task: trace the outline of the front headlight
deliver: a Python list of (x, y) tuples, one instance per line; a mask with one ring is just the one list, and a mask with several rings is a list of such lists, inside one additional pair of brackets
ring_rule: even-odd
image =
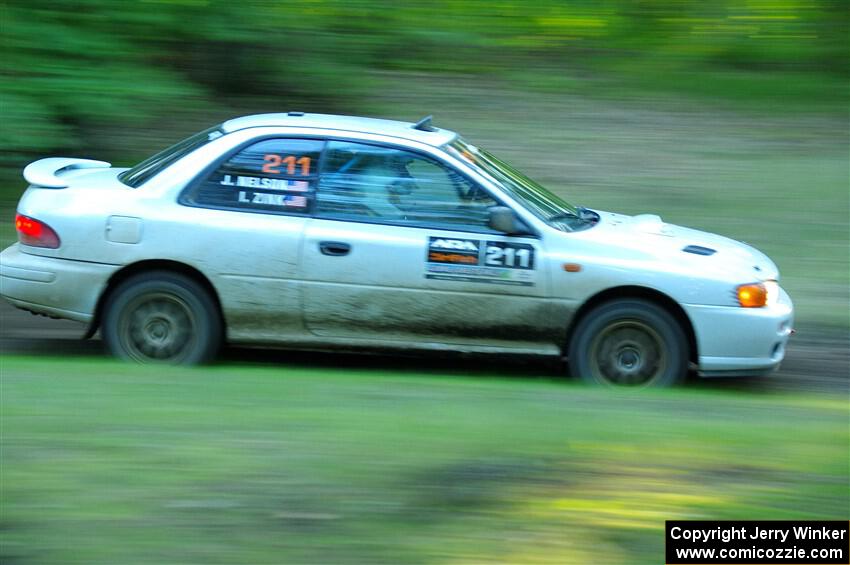
[(736, 288), (736, 294), (739, 305), (746, 308), (758, 308), (775, 304), (779, 297), (779, 287), (777, 282), (773, 280), (769, 280), (757, 283), (751, 283), (740, 285)]

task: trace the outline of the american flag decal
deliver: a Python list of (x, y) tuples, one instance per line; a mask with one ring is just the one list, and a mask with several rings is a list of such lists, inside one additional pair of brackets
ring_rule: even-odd
[(287, 180), (287, 190), (298, 192), (307, 192), (309, 189), (309, 184), (307, 181), (291, 180)]
[(307, 206), (307, 198), (304, 196), (287, 195), (285, 202), (287, 206), (292, 207), (303, 208)]

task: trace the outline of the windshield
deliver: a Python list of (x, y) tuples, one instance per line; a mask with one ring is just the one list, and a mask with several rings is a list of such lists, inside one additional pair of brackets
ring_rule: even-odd
[(481, 172), (493, 179), (506, 191), (533, 214), (550, 225), (564, 231), (574, 231), (589, 227), (599, 218), (596, 214), (582, 208), (574, 206), (548, 190), (511, 166), (488, 152), (458, 138), (447, 146), (451, 153), (471, 164)]
[(143, 161), (130, 169), (120, 174), (118, 178), (125, 184), (135, 189), (176, 161), (209, 142), (224, 134), (219, 126), (215, 126), (189, 137)]

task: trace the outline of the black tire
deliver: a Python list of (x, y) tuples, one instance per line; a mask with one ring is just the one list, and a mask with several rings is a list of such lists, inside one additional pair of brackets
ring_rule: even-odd
[(120, 283), (107, 297), (103, 312), (102, 335), (109, 350), (117, 357), (143, 363), (165, 363), (190, 365), (208, 362), (214, 358), (221, 344), (223, 335), (222, 320), (216, 304), (206, 289), (188, 277), (167, 271), (152, 271), (135, 275)]
[(666, 310), (648, 301), (637, 299), (621, 299), (605, 303), (595, 308), (580, 320), (573, 333), (568, 352), (570, 372), (574, 376), (596, 385), (646, 386), (665, 387), (679, 383), (686, 377), (688, 366), (688, 346), (681, 326)]

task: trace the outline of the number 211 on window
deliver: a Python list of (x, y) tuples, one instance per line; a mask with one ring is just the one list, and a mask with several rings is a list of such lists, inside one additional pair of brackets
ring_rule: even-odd
[(262, 168), (262, 173), (281, 174), (280, 168), (282, 164), (286, 166), (286, 174), (293, 175), (296, 173), (296, 165), (300, 166), (300, 176), (309, 176), (310, 172), (311, 161), (310, 157), (305, 156), (298, 158), (293, 155), (288, 155), (284, 157), (276, 154), (265, 154), (264, 159), (265, 163)]

